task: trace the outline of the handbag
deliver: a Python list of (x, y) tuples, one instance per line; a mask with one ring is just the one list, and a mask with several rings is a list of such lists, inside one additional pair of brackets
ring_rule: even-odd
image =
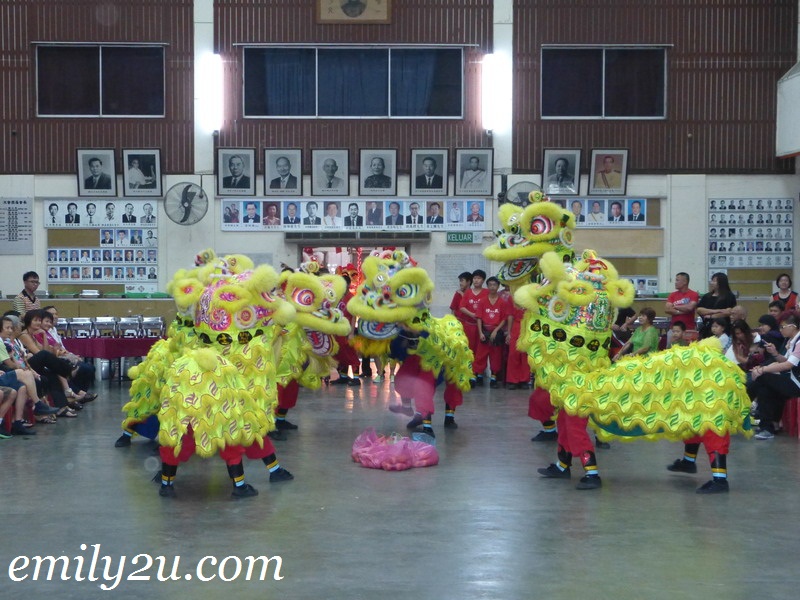
[(499, 329), (495, 335), (492, 345), (499, 346), (505, 345), (506, 341), (506, 337), (505, 330)]

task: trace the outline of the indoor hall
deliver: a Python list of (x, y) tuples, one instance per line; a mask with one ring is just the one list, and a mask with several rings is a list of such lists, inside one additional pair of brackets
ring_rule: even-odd
[[(122, 594), (128, 598), (322, 598), (521, 599), (534, 598), (791, 598), (800, 527), (791, 512), (800, 489), (797, 440), (781, 434), (768, 443), (734, 437), (729, 462), (730, 494), (703, 496), (694, 489), (710, 477), (702, 448), (697, 476), (670, 474), (665, 467), (683, 452), (680, 443), (616, 443), (598, 453), (603, 489), (578, 492), (573, 481), (544, 480), (535, 471), (555, 460), (555, 444), (530, 442), (539, 425), (526, 416), (528, 391), (473, 389), (455, 415), (459, 429), (444, 429), (440, 391), (433, 421), (440, 464), (396, 473), (367, 469), (351, 461), (353, 439), (367, 428), (405, 434), (405, 419), (386, 410), (398, 400), (389, 381), (301, 391), (299, 403), (288, 417), (300, 427), (275, 444), (281, 464), (296, 476), (293, 481), (270, 485), (262, 462), (245, 460), (246, 480), (259, 490), (257, 498), (231, 500), (231, 485), (222, 460), (194, 458), (178, 469), (175, 499), (160, 498), (152, 478), (160, 465), (152, 442), (135, 437), (131, 448), (114, 448), (130, 384), (101, 383), (99, 400), (86, 406), (78, 418), (36, 427), (37, 436), (0, 441), (5, 522), (0, 559), (0, 593), (4, 599), (51, 597), (84, 599)], [(273, 580), (274, 562), (265, 581), (197, 581), (157, 582), (158, 562), (141, 573), (151, 581), (122, 581), (113, 593), (102, 591), (102, 557), (95, 581), (75, 581), (76, 557), (84, 557), (86, 577), (96, 543), (101, 557), (110, 556), (114, 574), (126, 555), (125, 577), (147, 563), (130, 564), (136, 554), (166, 557), (166, 574), (180, 555), (179, 575), (193, 574), (202, 557), (281, 556), (280, 581)], [(26, 581), (11, 582), (8, 569), (12, 559), (21, 556), (70, 556), (70, 581), (31, 581), (31, 567)], [(229, 558), (223, 575), (235, 575), (235, 560)], [(207, 559), (201, 572), (206, 576), (218, 573)]]

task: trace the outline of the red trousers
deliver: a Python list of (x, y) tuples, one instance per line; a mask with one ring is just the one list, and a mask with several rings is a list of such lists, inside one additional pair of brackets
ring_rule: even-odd
[(584, 418), (568, 415), (565, 411), (560, 410), (557, 418), (558, 436), (558, 445), (562, 447), (574, 456), (580, 457), (586, 452), (594, 452), (594, 446), (587, 432), (588, 418)]
[[(251, 459), (261, 459), (275, 452), (274, 446), (268, 437), (264, 437), (263, 442), (263, 447), (259, 447), (257, 443), (247, 447), (239, 446), (228, 446), (219, 451), (219, 455), (225, 462), (229, 466), (241, 463), (243, 455)], [(182, 447), (178, 456), (174, 456), (174, 448), (165, 446), (159, 447), (159, 452), (161, 459), (164, 464), (176, 466), (183, 462), (187, 462), (195, 452), (196, 446), (191, 428), (189, 432), (182, 437)]]
[(526, 354), (527, 353), (517, 350), (517, 344), (520, 332), (519, 328), (520, 326), (519, 321), (515, 320), (512, 329), (509, 342), (508, 356), (506, 364), (506, 374), (505, 379), (506, 383), (529, 383), (531, 373)]
[(529, 398), (529, 408), (528, 415), (533, 419), (543, 422), (553, 420), (554, 408), (551, 403), (550, 398), (550, 393), (543, 389), (535, 387)]
[(358, 370), (360, 365), (360, 361), (357, 353), (353, 347), (349, 344), (349, 339), (345, 336), (335, 336), (335, 339), (340, 349), (334, 357), (337, 362), (337, 370), (342, 373), (346, 371), (348, 367), (352, 367), (354, 376), (358, 376)]
[(715, 452), (725, 456), (729, 453), (730, 439), (730, 435), (726, 433), (723, 437), (711, 431), (707, 431), (701, 436), (697, 436), (684, 440), (684, 444), (703, 444), (709, 456), (709, 460), (713, 463)]
[(278, 403), (277, 408), (282, 409), (290, 409), (295, 407), (297, 402), (299, 389), (299, 384), (296, 380), (292, 380), (285, 387), (278, 385)]
[(479, 338), (478, 331), (476, 323), (468, 323), (462, 322), (464, 332), (467, 338), (469, 347), (475, 357), (477, 351), (477, 347), (479, 342)]
[(504, 346), (496, 345), (491, 344), (487, 342), (478, 342), (477, 346), (477, 350), (473, 364), (473, 372), (477, 375), (481, 375), (485, 372), (488, 362), (493, 376), (502, 370), (503, 362)]
[[(424, 415), (435, 413), (434, 398), (436, 383), (433, 373), (421, 369), (419, 356), (410, 354), (400, 367), (395, 376), (395, 390), (400, 394), (401, 398), (414, 399), (416, 411)], [(444, 392), (444, 398), (446, 405), (455, 408), (463, 403), (463, 395), (461, 391), (455, 384), (447, 383)]]

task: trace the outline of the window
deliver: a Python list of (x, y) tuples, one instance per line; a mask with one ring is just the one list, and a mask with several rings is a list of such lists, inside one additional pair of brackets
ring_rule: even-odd
[(463, 111), (463, 59), (461, 49), (419, 48), (386, 49), (364, 48), (251, 48), (244, 48), (244, 113), (246, 117), (337, 117), (422, 118), (426, 117), (461, 118)]
[(119, 46), (43, 45), (37, 48), (37, 110), (39, 116), (134, 116), (163, 117), (165, 104), (164, 93), (164, 47), (144, 46)]
[(664, 48), (609, 47), (605, 48), (542, 48), (541, 103), (543, 118), (665, 118), (666, 72), (666, 52)]

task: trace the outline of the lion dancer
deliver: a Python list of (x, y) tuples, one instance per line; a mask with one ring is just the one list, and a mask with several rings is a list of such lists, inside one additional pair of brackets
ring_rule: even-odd
[(418, 267), (404, 252), (397, 251), (381, 256), (369, 256), (363, 266), (364, 280), (353, 299), (348, 303), (348, 311), (359, 318), (356, 344), (368, 350), (368, 354), (383, 355), (390, 351), (393, 358), (403, 362), (395, 377), (395, 388), (401, 397), (401, 403), (390, 407), (390, 411), (413, 416), (407, 427), (434, 436), (431, 420), (435, 411), (433, 399), (438, 381), (445, 382), (444, 398), (446, 403), (445, 428), (456, 429), (455, 409), (463, 403), (463, 391), (470, 389), (473, 356), (460, 322), (451, 315), (438, 319), (431, 316), (428, 308), (432, 298), (433, 284), (425, 270)]
[[(358, 376), (358, 372), (361, 361), (356, 351), (349, 342), (348, 336), (336, 336), (335, 338), (338, 345), (338, 351), (333, 358), (337, 361), (338, 378), (330, 383), (334, 385), (360, 386), (360, 380)], [(354, 319), (347, 310), (347, 303), (354, 296), (350, 290), (351, 280), (349, 275), (344, 273), (340, 275), (346, 283), (346, 291), (344, 296), (339, 303), (338, 307), (352, 327), (354, 323)], [(351, 369), (353, 377), (347, 375)]]
[(695, 491), (699, 494), (725, 493), (729, 491), (729, 486), (727, 478), (727, 457), (730, 445), (730, 433), (720, 435), (712, 431), (708, 431), (700, 436), (695, 436), (684, 441), (684, 455), (681, 459), (677, 459), (667, 467), (668, 471), (693, 474), (697, 473), (697, 466), (696, 461), (700, 445), (704, 445), (708, 456), (712, 472), (712, 478)]

